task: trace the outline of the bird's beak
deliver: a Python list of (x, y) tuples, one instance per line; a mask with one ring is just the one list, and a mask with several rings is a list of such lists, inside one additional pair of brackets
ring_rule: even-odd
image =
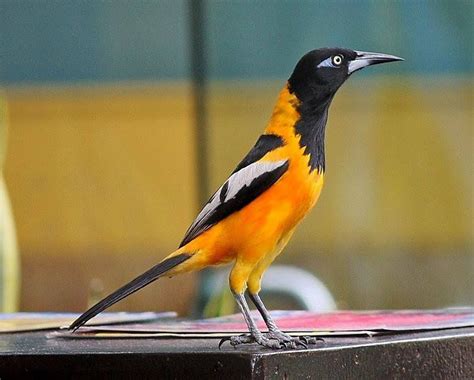
[(354, 51), (358, 54), (355, 59), (349, 62), (348, 69), (348, 75), (367, 66), (384, 63), (395, 61), (403, 61), (404, 59), (396, 56), (380, 53), (365, 52), (359, 51)]

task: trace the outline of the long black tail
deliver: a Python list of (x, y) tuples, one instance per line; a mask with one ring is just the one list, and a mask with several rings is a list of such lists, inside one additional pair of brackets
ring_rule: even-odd
[(168, 258), (150, 269), (97, 303), (85, 312), (70, 325), (68, 329), (74, 331), (84, 324), (89, 320), (112, 305), (147, 285), (157, 279), (171, 269), (185, 261), (192, 256), (184, 253), (179, 255)]

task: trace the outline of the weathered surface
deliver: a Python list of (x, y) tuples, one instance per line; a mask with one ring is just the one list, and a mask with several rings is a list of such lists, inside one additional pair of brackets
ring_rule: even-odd
[(410, 378), (449, 379), (474, 378), (474, 327), (438, 331), (389, 335), (375, 337), (329, 338), (318, 346), (307, 350), (287, 351), (273, 351), (255, 346), (234, 348), (227, 346), (217, 350), (218, 339), (108, 339), (99, 340), (47, 338), (47, 333), (41, 332), (0, 335), (0, 379), (32, 378), (57, 376), (63, 378), (141, 378), (158, 378), (255, 379), (274, 378), (278, 379), (341, 378)]

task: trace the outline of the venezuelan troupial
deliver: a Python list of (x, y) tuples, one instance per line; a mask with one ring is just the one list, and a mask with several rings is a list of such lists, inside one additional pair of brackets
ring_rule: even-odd
[[(271, 348), (306, 346), (308, 339), (290, 336), (279, 330), (259, 296), (262, 275), (286, 245), (298, 224), (313, 207), (317, 201), (323, 186), (325, 169), (325, 132), (330, 104), (339, 87), (355, 72), (367, 66), (401, 60), (397, 56), (336, 48), (324, 48), (311, 51), (300, 59), (288, 81), (281, 90), (269, 122), (254, 146), (238, 165), (221, 187), (214, 193), (188, 229), (178, 249), (155, 266), (111, 294), (88, 310), (70, 325), (70, 329), (77, 329), (93, 317), (110, 306), (162, 276), (174, 276), (184, 272), (194, 271), (218, 264), (234, 263), (229, 278), (230, 288), (248, 327), (249, 334), (231, 337), (229, 342), (234, 346), (246, 343), (254, 343)], [(263, 318), (268, 328), (268, 332), (261, 332), (252, 319), (244, 295), (246, 291)]]

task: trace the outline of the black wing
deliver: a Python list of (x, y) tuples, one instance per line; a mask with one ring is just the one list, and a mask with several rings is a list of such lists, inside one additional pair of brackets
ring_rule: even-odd
[(289, 160), (282, 160), (278, 161), (264, 161), (254, 162), (233, 173), (225, 183), (221, 186), (204, 207), (186, 233), (184, 238), (180, 245), (182, 247), (223, 219), (246, 206), (280, 179), (283, 174), (287, 171), (289, 164)]

